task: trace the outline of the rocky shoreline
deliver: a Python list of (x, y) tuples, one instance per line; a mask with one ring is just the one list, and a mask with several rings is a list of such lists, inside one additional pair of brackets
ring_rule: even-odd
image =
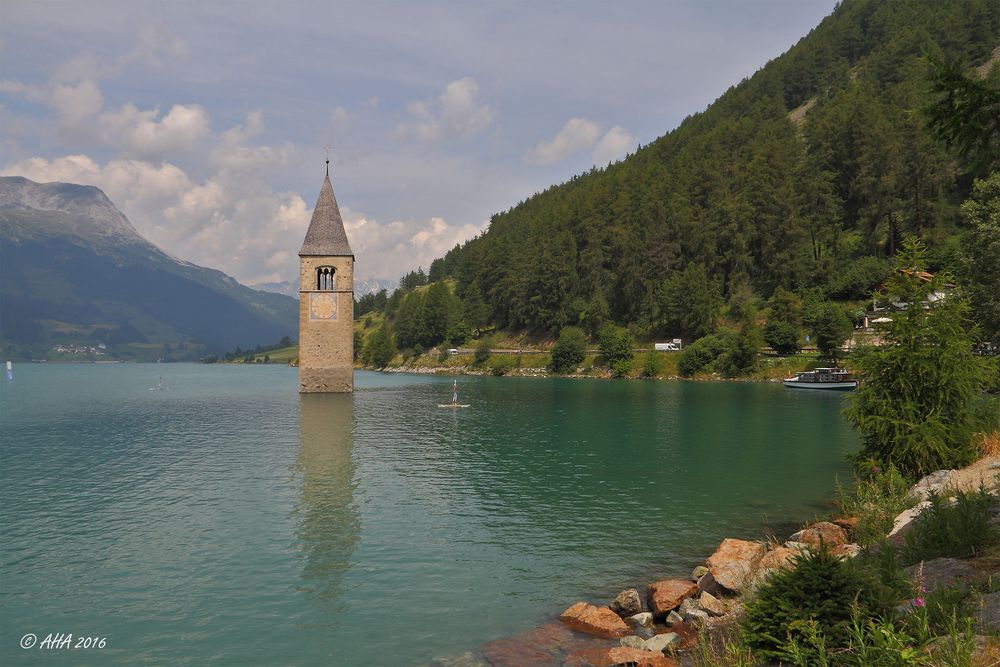
[[(858, 521), (857, 517), (842, 517), (829, 521), (815, 522), (789, 536), (785, 542), (725, 538), (703, 564), (696, 565), (688, 578), (664, 579), (649, 583), (642, 592), (637, 588), (626, 588), (607, 604), (578, 601), (561, 612), (558, 623), (549, 623), (514, 636), (484, 644), (477, 651), (439, 658), (429, 663), (433, 667), (523, 667), (527, 665), (566, 665), (572, 667), (608, 667), (631, 664), (640, 667), (675, 667), (693, 663), (692, 653), (702, 642), (719, 646), (737, 631), (745, 598), (778, 569), (794, 567), (797, 555), (824, 547), (838, 558), (856, 558), (863, 548), (850, 540)], [(909, 492), (917, 504), (899, 515), (887, 537), (890, 542), (900, 544), (925, 505), (929, 493), (969, 491), (982, 487), (995, 492), (1000, 488), (1000, 455), (981, 459), (963, 470), (937, 471), (918, 482)], [(972, 578), (972, 567), (964, 560), (941, 558), (921, 564), (921, 577), (931, 585), (947, 585)], [(994, 631), (1000, 632), (1000, 592), (982, 596), (980, 622)], [(995, 521), (1000, 524), (1000, 504), (995, 509)], [(909, 576), (916, 577), (915, 565)]]

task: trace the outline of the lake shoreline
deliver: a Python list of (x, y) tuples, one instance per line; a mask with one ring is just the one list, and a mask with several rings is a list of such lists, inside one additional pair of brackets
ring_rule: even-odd
[[(487, 369), (478, 369), (465, 366), (407, 366), (379, 368), (376, 372), (398, 374), (487, 377), (488, 376), (583, 379), (610, 380), (653, 381), (728, 382), (764, 384), (780, 383), (785, 378), (773, 377), (759, 377), (749, 376), (728, 378), (716, 375), (707, 375), (701, 374), (690, 377), (678, 375), (662, 375), (654, 377), (630, 376), (615, 376), (609, 371), (589, 373), (574, 373), (566, 374), (554, 373), (545, 368), (518, 368), (502, 374), (496, 374)], [(355, 370), (373, 370), (357, 366)]]
[[(645, 589), (625, 588), (608, 604), (580, 602), (571, 603), (559, 616), (550, 615), (548, 623), (513, 636), (489, 642), (476, 649), (489, 665), (507, 664), (508, 658), (526, 654), (548, 653), (565, 658), (565, 664), (595, 665), (624, 663), (668, 667), (689, 664), (696, 652), (717, 657), (724, 654), (726, 644), (733, 641), (745, 612), (744, 602), (768, 577), (780, 570), (793, 568), (799, 554), (831, 547), (830, 552), (841, 559), (855, 559), (867, 550), (853, 540), (860, 516), (847, 516), (834, 511), (828, 519), (802, 521), (802, 528), (780, 543), (773, 534), (751, 539), (723, 537), (714, 553), (692, 565), (690, 577), (651, 581)], [(986, 482), (991, 472), (1000, 469), (1000, 455), (983, 454), (975, 462), (956, 470), (935, 472), (914, 484), (909, 493), (917, 498), (931, 489), (972, 492), (977, 488), (989, 489), (995, 494), (1000, 487), (1000, 474), (993, 472), (993, 483)], [(896, 546), (902, 543), (901, 537), (912, 529), (918, 515), (907, 509), (897, 517), (892, 531), (885, 537)]]

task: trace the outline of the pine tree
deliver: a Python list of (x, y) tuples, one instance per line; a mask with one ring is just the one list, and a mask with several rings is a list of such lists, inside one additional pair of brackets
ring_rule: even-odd
[(989, 178), (975, 183), (972, 197), (961, 206), (962, 214), (971, 226), (962, 265), (963, 283), (969, 296), (972, 317), (980, 324), (983, 339), (1000, 345), (1000, 171), (993, 173)]
[(938, 469), (960, 467), (973, 457), (971, 437), (977, 393), (985, 379), (985, 363), (972, 352), (973, 337), (966, 303), (957, 290), (942, 294), (944, 279), (940, 274), (928, 280), (925, 270), (925, 248), (915, 237), (908, 237), (896, 263), (896, 270), (886, 285), (889, 302), (900, 305), (883, 333), (883, 345), (863, 347), (856, 352), (853, 364), (864, 380), (851, 397), (846, 415), (862, 434), (864, 445), (858, 459), (872, 458), (884, 464), (892, 464), (908, 475), (918, 477)]

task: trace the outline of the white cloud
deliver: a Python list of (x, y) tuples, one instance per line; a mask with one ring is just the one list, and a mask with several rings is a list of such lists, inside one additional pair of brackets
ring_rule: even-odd
[(393, 134), (398, 138), (414, 137), (422, 142), (433, 142), (448, 138), (456, 138), (468, 139), (486, 129), (493, 121), (495, 113), (490, 107), (478, 101), (479, 89), (478, 83), (471, 77), (465, 77), (448, 84), (440, 97), (435, 101), (417, 101), (409, 103), (407, 110), (415, 120), (409, 123), (400, 123)]
[(294, 256), (283, 271), (266, 263), (283, 251), (294, 252), (305, 233), (310, 214), (298, 193), (275, 192), (260, 178), (241, 173), (218, 172), (199, 183), (176, 165), (131, 159), (113, 159), (102, 165), (83, 155), (69, 155), (51, 160), (32, 158), (9, 165), (0, 170), (1, 175), (20, 175), (39, 182), (60, 181), (94, 185), (101, 188), (126, 215), (141, 235), (174, 256), (198, 264), (220, 269), (246, 282), (254, 282), (289, 278), (298, 271)]
[(442, 256), (453, 247), (481, 233), (488, 225), (488, 220), (478, 224), (451, 225), (438, 216), (424, 221), (394, 221), (384, 224), (343, 207), (342, 213), (351, 245), (357, 259), (356, 269), (359, 279), (395, 279), (421, 265), (426, 271), (433, 260)]
[(156, 159), (162, 159), (178, 153), (188, 153), (196, 149), (210, 133), (210, 119), (208, 114), (201, 106), (194, 104), (190, 105), (176, 104), (158, 121), (159, 110), (140, 110), (131, 103), (122, 106), (119, 111), (101, 114), (99, 121), (104, 131), (105, 142), (110, 145), (117, 145), (126, 155)]
[(617, 161), (625, 157), (629, 150), (636, 146), (637, 139), (620, 126), (615, 126), (604, 135), (593, 152), (592, 157), (594, 164), (601, 166), (613, 161)]
[(582, 118), (573, 118), (567, 121), (551, 141), (540, 143), (525, 153), (524, 161), (529, 164), (544, 165), (556, 163), (564, 159), (574, 152), (589, 148), (596, 142), (600, 132), (600, 126), (595, 122)]

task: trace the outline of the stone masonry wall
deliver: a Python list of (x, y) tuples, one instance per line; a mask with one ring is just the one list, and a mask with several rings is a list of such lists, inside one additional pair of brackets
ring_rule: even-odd
[[(349, 257), (302, 257), (300, 263), (299, 356), (299, 389), (301, 393), (322, 392), (353, 392), (353, 259)], [(310, 311), (310, 294), (330, 294), (336, 298), (337, 313), (335, 319), (324, 320), (312, 319)], [(336, 290), (321, 292), (316, 290), (316, 269), (321, 266), (333, 266), (336, 270)]]

